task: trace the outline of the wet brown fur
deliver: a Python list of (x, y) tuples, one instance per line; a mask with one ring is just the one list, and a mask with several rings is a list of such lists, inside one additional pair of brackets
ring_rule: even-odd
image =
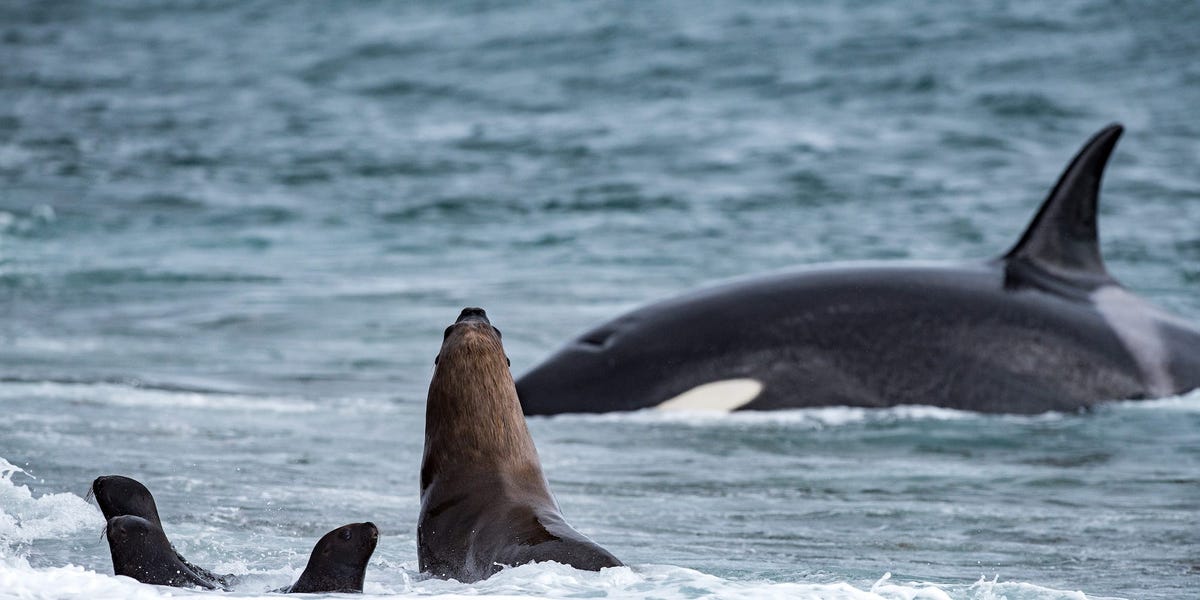
[(491, 326), (481, 321), (468, 321), (457, 324), (444, 342), (428, 393), (422, 489), (429, 484), (425, 473), (443, 473), (455, 469), (476, 470), (500, 470), (513, 475), (543, 480), (540, 463), (517, 398), (515, 387), (500, 339)]
[(551, 560), (590, 570), (622, 564), (616, 558), (568, 525), (563, 519), (549, 489), (523, 415), (498, 331), (484, 319), (461, 319), (446, 332), (427, 398), (426, 436), (421, 476), (421, 511), (418, 523), (418, 552), (421, 571), (469, 582), (486, 578), (504, 566)]

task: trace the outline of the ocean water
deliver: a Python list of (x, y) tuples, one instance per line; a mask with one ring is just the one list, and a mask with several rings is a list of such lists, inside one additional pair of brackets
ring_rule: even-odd
[(1200, 320), (1200, 4), (1193, 2), (1033, 1), (871, 3), (845, 0), (813, 6), (789, 2), (430, 2), (282, 3), (215, 1), (5, 2), (0, 15), (0, 598), (117, 598), (213, 595), (141, 585), (112, 575), (99, 510), (83, 498), (93, 477), (113, 473), (138, 477), (154, 491), (171, 541), (193, 562), (243, 577), (233, 596), (254, 597), (295, 579), (319, 535), (341, 524), (372, 519), (383, 533), (366, 578), (368, 595), (590, 598), (1176, 599), (1200, 595), (1200, 395), (1108, 405), (1086, 414), (1004, 418), (910, 406), (877, 412), (843, 408), (734, 416), (643, 413), (530, 419), (547, 474), (568, 519), (631, 566), (589, 574), (552, 564), (523, 566), (474, 585), (427, 579), (416, 568), (415, 528), (425, 392), (442, 330), (467, 304), (488, 308), (519, 374), (585, 328), (644, 302), (728, 277), (828, 261), (986, 259), (1012, 245), (1071, 155), (1093, 131), (1114, 120), (1128, 126), (1105, 180), (1100, 222), (1109, 269), (1130, 288), (1190, 321)]

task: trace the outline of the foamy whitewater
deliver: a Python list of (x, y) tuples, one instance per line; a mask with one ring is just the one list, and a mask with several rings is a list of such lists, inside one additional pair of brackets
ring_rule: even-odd
[[(1118, 561), (1127, 548), (1164, 548), (1162, 533), (1145, 528), (1145, 520), (1177, 521), (1176, 539), (1185, 544), (1195, 498), (1185, 493), (1159, 499), (1157, 512), (1087, 488), (1125, 490), (1133, 480), (1128, 471), (1150, 462), (1163, 482), (1196, 475), (1194, 462), (1170, 476), (1165, 462), (1138, 458), (1130, 444), (1115, 445), (1118, 456), (1098, 457), (1082, 448), (1105, 444), (1106, 429), (1142, 421), (1148, 437), (1194, 430), (1200, 417), (1200, 393), (1156, 401), (1116, 403), (1086, 415), (990, 416), (919, 406), (880, 410), (828, 408), (759, 414), (686, 414), (646, 411), (625, 415), (565, 416), (530, 420), (550, 477), (569, 518), (629, 561), (630, 566), (592, 574), (549, 563), (507, 569), (485, 582), (469, 585), (427, 578), (416, 571), (415, 528), (419, 418), (401, 405), (360, 400), (309, 405), (304, 411), (280, 410), (288, 399), (201, 394), (93, 384), (5, 384), (3, 398), (24, 435), (12, 451), (45, 440), (78, 463), (56, 468), (86, 472), (68, 485), (38, 476), (43, 467), (0, 462), (0, 595), (17, 598), (115, 598), (210, 596), (215, 593), (148, 586), (112, 574), (100, 511), (82, 497), (92, 475), (117, 472), (139, 475), (157, 494), (166, 529), (178, 549), (196, 563), (239, 575), (235, 597), (256, 597), (296, 579), (319, 533), (344, 521), (372, 518), (384, 533), (369, 567), (365, 594), (389, 597), (489, 597), (967, 599), (1103, 598), (1105, 594), (1026, 582), (1031, 567), (1058, 579), (1071, 562), (1090, 559), (1103, 570), (1093, 547), (1065, 564), (1022, 565), (1029, 552), (1046, 552), (1046, 537), (1058, 548), (1075, 539), (1106, 539)], [(147, 437), (178, 446), (133, 457), (98, 449), (131, 444), (125, 431), (92, 431), (80, 408), (128, 407), (130, 397), (148, 428)], [(205, 464), (176, 464), (188, 447), (237, 438), (242, 427), (270, 433), (274, 445), (296, 451), (254, 452), (255, 443), (221, 443), (206, 453)], [(365, 449), (321, 457), (322, 449), (300, 446), (335, 442), (344, 427)], [(200, 419), (231, 427), (180, 427), (162, 431), (153, 424)], [(1017, 516), (1004, 505), (1045, 495)], [(639, 455), (620, 454), (632, 441), (638, 439)], [(952, 557), (947, 564), (924, 563), (937, 555)], [(285, 474), (291, 464), (308, 475)]]
[[(981, 2), (480, 2), (326, 3), (116, 0), (100, 3), (17, 1), (0, 3), (0, 459), (0, 598), (257, 597), (296, 578), (320, 535), (344, 523), (374, 521), (382, 536), (366, 577), (366, 596), (618, 598), (1195, 599), (1200, 582), (1200, 396), (1116, 403), (1085, 413), (1006, 418), (912, 406), (879, 411), (841, 408), (749, 415), (639, 413), (530, 419), (530, 427), (564, 515), (630, 566), (597, 574), (530, 564), (470, 586), (418, 574), (415, 533), (425, 394), (443, 328), (466, 306), (482, 306), (500, 329), (517, 374), (591, 326), (643, 303), (726, 278), (834, 261), (986, 259), (1013, 245), (1067, 161), (1086, 138), (1112, 120), (1127, 126), (1104, 181), (1099, 224), (1108, 269), (1133, 291), (1190, 322), (1200, 322), (1200, 35), (1200, 2), (1135, 3), (1100, 0)], [(167, 535), (189, 561), (243, 579), (229, 594), (155, 588), (113, 576), (99, 510), (84, 499), (91, 480), (106, 473), (134, 476), (155, 492)]]

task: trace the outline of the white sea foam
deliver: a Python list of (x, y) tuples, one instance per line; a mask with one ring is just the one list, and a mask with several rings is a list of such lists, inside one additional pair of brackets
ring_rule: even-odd
[(32, 568), (23, 558), (0, 558), (0, 598), (45, 599), (87, 598), (100, 600), (112, 598), (130, 599), (155, 598), (183, 595), (174, 590), (141, 584), (127, 577), (104, 576), (75, 565), (38, 569)]
[(348, 414), (392, 412), (397, 410), (397, 403), (385, 398), (352, 396), (322, 399), (318, 401), (297, 396), (241, 394), (237, 393), (163, 389), (127, 384), (104, 382), (70, 382), (34, 381), (30, 382), (7, 382), (0, 386), (0, 400), (37, 398), (49, 401), (67, 401), (88, 404), (128, 407), (174, 408), (285, 413), (310, 413), (322, 410), (331, 410)]
[[(983, 580), (971, 585), (938, 585), (918, 582), (904, 583), (892, 582), (887, 574), (867, 590), (847, 583), (800, 583), (730, 580), (679, 567), (655, 565), (609, 569), (596, 573), (580, 571), (553, 562), (510, 568), (483, 582), (468, 584), (409, 575), (407, 571), (386, 573), (381, 582), (379, 573), (369, 571), (363, 597), (396, 598), (426, 597), (449, 600), (486, 597), (495, 599), (600, 597), (622, 599), (662, 599), (709, 598), (735, 600), (809, 599), (820, 600), (1101, 600), (1077, 591), (1059, 591), (1027, 583), (1012, 583)], [(0, 560), (0, 589), (4, 597), (43, 599), (86, 598), (100, 600), (121, 598), (212, 597), (212, 592), (143, 585), (128, 578), (101, 574), (74, 565), (36, 569), (20, 558), (4, 558)], [(254, 598), (280, 598), (263, 590), (240, 589), (221, 597)], [(256, 578), (252, 577), (242, 587), (255, 587)], [(325, 595), (320, 597), (344, 597), (340, 595)]]
[(38, 398), (129, 407), (166, 407), (226, 410), (248, 410), (284, 413), (300, 413), (311, 412), (319, 408), (315, 402), (296, 397), (263, 396), (154, 389), (111, 383), (11, 382), (0, 386), (0, 400), (24, 398)]
[[(944, 585), (919, 582), (894, 582), (888, 574), (869, 587), (845, 582), (825, 583), (731, 580), (680, 567), (661, 565), (641, 565), (585, 572), (552, 562), (505, 569), (486, 581), (470, 584), (436, 579), (416, 573), (413, 565), (374, 560), (367, 572), (366, 597), (497, 598), (564, 598), (597, 597), (625, 599), (682, 599), (686, 598), (868, 600), (1049, 600), (1054, 599), (1089, 600), (1082, 592), (1053, 590), (1026, 583), (1013, 583), (982, 580), (972, 584)], [(211, 592), (144, 585), (131, 580), (69, 564), (32, 567), (26, 557), (28, 549), (44, 541), (93, 536), (103, 521), (97, 509), (78, 496), (66, 493), (34, 497), (28, 488), (12, 480), (25, 471), (0, 457), (0, 598), (44, 599), (88, 598), (98, 600), (124, 598), (212, 597)], [(243, 598), (279, 598), (266, 592), (294, 580), (302, 568), (298, 565), (262, 570), (259, 565), (242, 564), (231, 571), (242, 575), (242, 584), (228, 596)]]
[(1113, 404), (1114, 408), (1121, 410), (1131, 410), (1166, 411), (1192, 413), (1200, 412), (1200, 388), (1181, 395), (1149, 400), (1134, 400), (1117, 402)]
[(886, 408), (871, 408), (836, 406), (772, 411), (740, 411), (736, 412), (696, 410), (683, 410), (663, 411), (652, 409), (621, 413), (585, 414), (566, 414), (547, 417), (551, 419), (615, 422), (668, 423), (701, 426), (726, 425), (738, 426), (749, 425), (781, 425), (811, 428), (834, 427), (864, 423), (902, 421), (953, 421), (984, 418), (980, 413), (922, 405), (905, 405)]
[[(13, 477), (25, 471), (0, 457), (0, 557), (11, 556), (22, 546), (35, 543), (39, 540), (67, 537), (83, 531), (96, 532), (102, 525), (103, 521), (98, 510), (80, 497), (70, 493), (48, 494), (35, 498), (29, 488), (13, 481)], [(0, 584), (0, 590), (6, 589)]]
[(990, 580), (981, 577), (979, 581), (965, 590), (970, 594), (963, 597), (973, 600), (1039, 600), (1052, 598), (1067, 600), (1121, 600), (1121, 598), (1090, 595), (1080, 591), (1055, 590), (1024, 582), (999, 582), (996, 577)]
[[(955, 421), (993, 419), (1009, 422), (1038, 422), (1059, 420), (1074, 413), (1050, 412), (1031, 415), (990, 414), (924, 405), (901, 405), (887, 408), (874, 408), (834, 406), (768, 411), (675, 410), (664, 411), (652, 408), (629, 412), (561, 414), (548, 417), (531, 417), (558, 420), (679, 424), (703, 427), (728, 425), (737, 426), (778, 425), (814, 429), (872, 423), (885, 423), (903, 421)], [(1100, 404), (1098, 409), (1200, 412), (1200, 389), (1181, 395), (1157, 399), (1120, 401)]]

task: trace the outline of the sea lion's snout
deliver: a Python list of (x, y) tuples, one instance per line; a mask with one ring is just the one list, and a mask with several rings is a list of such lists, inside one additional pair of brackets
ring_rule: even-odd
[(489, 325), (491, 324), (484, 309), (476, 307), (468, 307), (463, 309), (455, 323), (459, 323), (467, 321), (481, 321)]
[(114, 490), (118, 490), (119, 478), (116, 476), (98, 476), (92, 483), (87, 495), (87, 500), (95, 499), (106, 519), (110, 518), (114, 516), (119, 516), (120, 512), (113, 509), (115, 495)]
[(372, 522), (366, 522), (362, 524), (367, 528), (369, 536), (371, 540), (377, 540), (379, 535), (378, 527)]
[(446, 345), (456, 331), (463, 332), (466, 337), (473, 339), (480, 339), (477, 333), (485, 331), (490, 332), (497, 339), (501, 337), (501, 332), (491, 324), (484, 309), (476, 307), (467, 307), (462, 310), (457, 320), (444, 330), (442, 351), (434, 358), (434, 364), (439, 365), (446, 350)]

